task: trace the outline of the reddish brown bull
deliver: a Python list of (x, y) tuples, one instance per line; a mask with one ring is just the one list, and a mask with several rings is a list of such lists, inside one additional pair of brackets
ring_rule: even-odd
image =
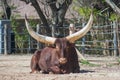
[(37, 50), (32, 57), (31, 62), (31, 69), (32, 69), (31, 73), (35, 72), (33, 71), (38, 71), (42, 70), (44, 73), (48, 73), (51, 72), (56, 74), (61, 73), (71, 73), (69, 72), (77, 73), (79, 72), (79, 68), (78, 59), (76, 51), (74, 47), (74, 44), (70, 43), (64, 38), (58, 38), (55, 43), (56, 47), (55, 49), (55, 47), (51, 47), (51, 46), (45, 48), (41, 51)]
[[(91, 15), (89, 20), (87, 24), (83, 29), (64, 38), (55, 38), (41, 35), (34, 32), (31, 27), (30, 28), (27, 20), (26, 18), (25, 20), (27, 29), (31, 36), (37, 40), (44, 43), (54, 44), (56, 46), (54, 47), (48, 47), (44, 48), (41, 52), (37, 52), (33, 55), (31, 63), (33, 64), (31, 64), (32, 70), (33, 73), (35, 69), (39, 71), (40, 70), (44, 72), (44, 73), (48, 73), (51, 72), (56, 74), (59, 73), (78, 73), (79, 71), (80, 66), (79, 68), (79, 66), (78, 57), (75, 49), (74, 42), (78, 39), (85, 35), (88, 32), (92, 25), (93, 21), (93, 16)], [(33, 66), (37, 66), (35, 67)], [(38, 69), (37, 67), (38, 66)]]

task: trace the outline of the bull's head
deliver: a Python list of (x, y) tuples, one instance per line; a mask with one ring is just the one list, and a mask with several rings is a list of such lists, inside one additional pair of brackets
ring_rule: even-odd
[[(93, 21), (93, 17), (92, 13), (88, 22), (84, 28), (79, 31), (72, 34), (63, 38), (57, 38), (45, 36), (37, 33), (33, 31), (33, 30), (30, 26), (28, 22), (26, 17), (25, 16), (25, 21), (27, 29), (30, 35), (35, 39), (40, 42), (50, 44), (55, 44), (56, 46), (56, 50), (57, 48), (60, 53), (60, 61), (59, 59), (60, 63), (66, 63), (67, 60), (66, 59), (64, 55), (66, 54), (64, 53), (66, 49), (67, 51), (68, 47), (71, 47), (66, 43), (72, 43), (70, 44), (74, 43), (74, 42), (82, 37), (91, 29)], [(64, 45), (66, 46), (63, 46)]]

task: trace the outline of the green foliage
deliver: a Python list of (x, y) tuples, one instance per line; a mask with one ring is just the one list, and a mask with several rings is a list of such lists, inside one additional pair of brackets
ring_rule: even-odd
[(15, 10), (17, 8), (14, 4), (9, 7), (13, 10)]
[(4, 12), (0, 12), (0, 19), (2, 19), (2, 16), (1, 16), (3, 13)]
[(81, 60), (80, 62), (83, 64), (90, 64), (90, 62), (86, 60)]
[(114, 21), (118, 19), (119, 17), (120, 19), (119, 15), (118, 15), (114, 13), (112, 13), (109, 19), (109, 20)]
[(15, 26), (16, 27), (20, 24), (16, 21), (16, 17), (19, 17), (21, 15), (14, 15), (12, 16), (11, 17), (12, 26), (13, 30)]
[(118, 64), (120, 64), (120, 58), (117, 60)]
[[(11, 18), (12, 29), (15, 34), (15, 37), (16, 47), (18, 47), (18, 49), (22, 49), (26, 47), (25, 46), (29, 45), (28, 44), (29, 37), (28, 32), (25, 26), (19, 27), (21, 26), (21, 22), (17, 22), (19, 21), (15, 19), (18, 17), (20, 17), (20, 15), (13, 15)], [(34, 26), (35, 29), (35, 27), (37, 23), (38, 22), (36, 22), (31, 19), (30, 18), (29, 22), (31, 26)], [(20, 52), (23, 52), (23, 50), (20, 50)]]
[(18, 31), (20, 28), (20, 22), (18, 22), (16, 21), (16, 17), (19, 17), (19, 15), (15, 15), (11, 17), (11, 19), (12, 29), (15, 34), (15, 41), (18, 48), (24, 48), (25, 43), (28, 39), (28, 35), (26, 35), (27, 33), (26, 34), (26, 29), (23, 29), (20, 34)]
[(73, 9), (74, 10), (78, 12), (82, 17), (83, 15), (83, 18), (87, 17), (88, 18), (92, 10), (91, 8), (87, 7), (82, 7), (74, 6)]
[(94, 64), (89, 62), (90, 61), (84, 60), (82, 60), (80, 61), (82, 65), (87, 65), (92, 67), (96, 66), (100, 66), (98, 64)]
[(85, 0), (88, 2), (86, 2), (83, 0), (73, 0), (73, 1), (75, 4), (73, 8), (74, 10), (78, 12), (81, 16), (83, 16), (84, 19), (85, 17), (85, 21), (87, 17), (88, 19), (92, 8), (90, 6), (92, 3), (96, 5), (97, 5), (99, 6), (94, 6), (94, 9), (92, 10), (94, 14), (94, 22), (96, 23), (100, 23), (100, 24), (104, 23), (108, 21), (111, 21), (120, 20), (120, 16), (118, 15), (113, 11), (111, 11), (110, 6), (108, 6), (105, 0), (93, 0), (89, 1)]
[(39, 23), (31, 18), (29, 21), (29, 24), (34, 28), (36, 28), (36, 25)]

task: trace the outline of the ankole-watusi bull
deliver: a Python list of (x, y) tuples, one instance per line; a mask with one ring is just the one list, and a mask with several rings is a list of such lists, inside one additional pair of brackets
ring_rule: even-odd
[(35, 52), (35, 53), (32, 58), (31, 63), (32, 63), (31, 66), (32, 72), (37, 71), (35, 70), (40, 70), (45, 73), (49, 73), (51, 72), (56, 74), (65, 73), (78, 73), (80, 70), (79, 61), (78, 63), (78, 58), (75, 48), (74, 42), (82, 37), (91, 29), (93, 21), (93, 16), (92, 13), (88, 22), (84, 28), (79, 31), (72, 34), (68, 36), (61, 38), (57, 38), (45, 36), (37, 33), (33, 31), (33, 30), (30, 26), (28, 22), (27, 17), (25, 17), (25, 21), (27, 29), (30, 35), (35, 39), (40, 42), (48, 44), (53, 44), (56, 46), (54, 47), (49, 47), (51, 46), (46, 47), (39, 52)]

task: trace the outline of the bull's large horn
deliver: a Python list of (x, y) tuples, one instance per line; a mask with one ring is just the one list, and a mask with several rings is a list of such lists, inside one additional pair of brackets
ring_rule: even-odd
[(26, 27), (29, 33), (32, 37), (38, 41), (42, 42), (43, 43), (50, 44), (54, 44), (54, 43), (56, 39), (56, 38), (46, 36), (38, 34), (39, 33), (34, 32), (32, 28), (30, 26), (28, 22), (27, 16), (25, 14), (25, 21)]
[(66, 39), (70, 41), (71, 42), (73, 42), (81, 38), (82, 37), (91, 29), (93, 21), (93, 16), (92, 13), (88, 22), (84, 28), (83, 28), (79, 31), (72, 34), (66, 37)]

